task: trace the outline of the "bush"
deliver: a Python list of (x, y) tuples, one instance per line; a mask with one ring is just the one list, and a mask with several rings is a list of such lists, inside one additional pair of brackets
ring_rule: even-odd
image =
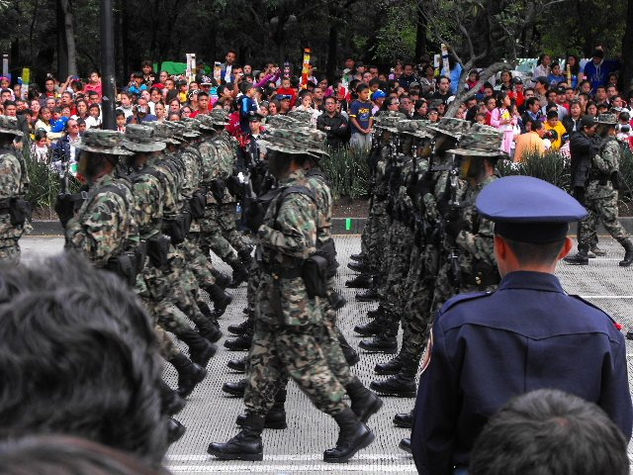
[(321, 164), (323, 169), (329, 180), (331, 189), (336, 200), (342, 197), (355, 198), (367, 198), (370, 182), (370, 174), (367, 154), (359, 154), (354, 149), (347, 148), (331, 149), (330, 152), (331, 158), (323, 160)]
[[(46, 219), (55, 219), (57, 216), (53, 208), (58, 195), (61, 191), (61, 180), (58, 174), (49, 168), (46, 164), (32, 160), (27, 150), (24, 154), (30, 185), (26, 198), (31, 204), (35, 212), (36, 217), (40, 217)], [(74, 177), (69, 176), (69, 192), (76, 192), (79, 188), (80, 184)]]

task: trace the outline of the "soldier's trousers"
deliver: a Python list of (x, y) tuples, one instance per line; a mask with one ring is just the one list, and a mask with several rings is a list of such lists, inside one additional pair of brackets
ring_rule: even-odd
[(290, 376), (318, 409), (330, 415), (336, 415), (348, 407), (343, 401), (345, 390), (328, 365), (315, 333), (319, 333), (320, 329), (312, 327), (295, 327), (271, 325), (258, 320), (255, 324), (254, 338), (249, 354), (248, 383), (244, 399), (247, 412), (263, 416), (268, 413), (274, 402), (275, 395), (285, 374)]
[(379, 272), (385, 257), (386, 248), (385, 244), (389, 231), (390, 218), (387, 214), (386, 210), (387, 204), (387, 200), (375, 200), (370, 218), (372, 222), (371, 231), (367, 238), (369, 265), (373, 272)]
[(200, 247), (206, 255), (211, 250), (224, 261), (230, 265), (234, 264), (239, 261), (237, 252), (228, 240), (224, 237), (222, 228), (220, 224), (220, 205), (208, 205), (205, 209), (205, 216), (200, 221)]
[(1, 244), (0, 251), (0, 262), (6, 263), (10, 262), (15, 263), (19, 262), (21, 254), (20, 247), (17, 240), (3, 240)]
[(414, 235), (411, 229), (398, 220), (393, 220), (391, 226), (389, 246), (385, 259), (385, 266), (383, 269), (384, 278), (383, 283), (379, 292), (381, 305), (390, 313), (400, 316), (403, 310), (407, 297), (403, 291), (406, 287), (406, 280), (409, 270), (409, 262), (414, 242)]
[(236, 226), (236, 203), (224, 203), (218, 206), (218, 223), (221, 227), (222, 233), (225, 238), (232, 246), (235, 250), (239, 251), (248, 247), (244, 239), (244, 236), (238, 230)]
[(588, 196), (585, 197), (585, 205), (589, 213), (586, 219), (580, 222), (579, 240), (578, 247), (579, 250), (588, 250), (598, 242), (596, 229), (598, 222), (601, 222), (613, 238), (619, 241), (626, 240), (629, 236), (625, 229), (618, 220), (618, 194), (615, 190), (610, 196), (599, 198)]
[(186, 265), (194, 275), (201, 287), (211, 286), (211, 285), (215, 284), (215, 278), (213, 274), (213, 266), (211, 260), (210, 255), (205, 255), (199, 247), (200, 235), (199, 233), (190, 233), (189, 235), (182, 244), (182, 248)]

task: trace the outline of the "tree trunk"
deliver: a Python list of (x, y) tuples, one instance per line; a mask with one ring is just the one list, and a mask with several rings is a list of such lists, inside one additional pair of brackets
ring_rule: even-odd
[(56, 5), (57, 40), (57, 77), (64, 81), (68, 74), (69, 69), (68, 56), (68, 45), (66, 40), (65, 21), (65, 17), (64, 0), (57, 0)]
[(426, 19), (423, 12), (424, 2), (421, 2), (420, 6), (417, 10), (416, 36), (415, 53), (415, 61), (419, 62), (422, 55), (425, 55), (427, 51), (427, 45), (426, 36), (427, 30)]
[(60, 0), (61, 5), (64, 17), (64, 29), (67, 53), (68, 69), (68, 75), (77, 75), (77, 53), (74, 30), (73, 19), (73, 6), (71, 0)]
[[(625, 95), (632, 89), (633, 73), (633, 55), (629, 54), (622, 54), (622, 62), (621, 89)], [(628, 52), (632, 51), (633, 45), (633, 0), (628, 0), (626, 27), (622, 42), (622, 52)]]
[(338, 26), (335, 20), (330, 20), (330, 28), (328, 42), (328, 50), (326, 68), (326, 75), (330, 84), (334, 81), (336, 73), (337, 60), (338, 38)]

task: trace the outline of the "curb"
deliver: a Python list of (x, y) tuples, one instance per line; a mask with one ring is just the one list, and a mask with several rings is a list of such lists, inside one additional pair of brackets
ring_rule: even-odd
[[(368, 218), (364, 217), (350, 217), (348, 218), (332, 218), (332, 234), (361, 234)], [(58, 220), (40, 220), (32, 222), (33, 230), (32, 235), (63, 235), (63, 229)], [(633, 234), (633, 217), (618, 218), (628, 233)], [(576, 236), (576, 226), (574, 223), (570, 228), (569, 235)], [(598, 229), (598, 234), (609, 234), (601, 224)]]

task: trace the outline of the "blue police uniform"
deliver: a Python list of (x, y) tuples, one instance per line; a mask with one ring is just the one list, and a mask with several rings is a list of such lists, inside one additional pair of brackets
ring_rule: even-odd
[[(416, 403), (412, 436), (412, 450), (419, 473), (452, 474), (455, 467), (468, 467), (470, 449), (488, 419), (514, 396), (541, 388), (556, 388), (576, 395), (601, 406), (630, 440), (633, 415), (629, 391), (624, 339), (615, 322), (603, 311), (577, 297), (566, 294), (557, 278), (549, 273), (519, 271), (506, 274), (495, 292), (458, 295), (446, 303), (440, 311), (433, 327), (431, 360), (422, 376)], [(483, 189), (476, 204), (481, 214), (495, 221), (497, 234), (509, 239), (535, 243), (555, 242), (565, 237), (569, 222), (583, 217), (587, 213), (580, 204), (561, 190), (540, 180), (527, 177), (505, 177)]]

